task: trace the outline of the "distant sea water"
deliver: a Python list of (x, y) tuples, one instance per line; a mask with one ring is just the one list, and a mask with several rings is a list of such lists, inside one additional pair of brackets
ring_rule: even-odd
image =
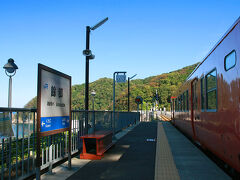
[(28, 124), (19, 123), (18, 126), (18, 130), (17, 128), (17, 124), (12, 124), (12, 128), (14, 133), (14, 137), (17, 137), (17, 130), (18, 132), (18, 138), (22, 138), (23, 136), (27, 136), (32, 134), (33, 132), (33, 124), (30, 123)]
[[(19, 122), (17, 126), (16, 119), (17, 118), (12, 118), (14, 119), (11, 123), (11, 117), (10, 119), (11, 114), (9, 113), (1, 113), (0, 111), (0, 139), (11, 137), (16, 137), (20, 138), (28, 136), (32, 134), (33, 132), (33, 124), (30, 120), (30, 123), (29, 121), (25, 123)], [(16, 113), (12, 113), (12, 116), (15, 117), (16, 117)]]

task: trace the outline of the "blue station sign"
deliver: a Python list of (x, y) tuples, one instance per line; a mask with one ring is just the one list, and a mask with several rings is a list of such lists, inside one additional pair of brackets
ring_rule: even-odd
[(43, 136), (51, 135), (65, 131), (70, 130), (71, 124), (71, 77), (67, 75), (55, 70), (43, 65), (39, 64), (38, 69), (38, 132)]
[(39, 132), (46, 132), (54, 130), (64, 129), (65, 128), (69, 128), (69, 116), (61, 116), (57, 117), (41, 117), (41, 131)]

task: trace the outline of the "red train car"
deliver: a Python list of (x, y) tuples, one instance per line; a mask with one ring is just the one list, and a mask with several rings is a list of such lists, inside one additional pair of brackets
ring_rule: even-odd
[(240, 18), (239, 18), (202, 61), (189, 76), (178, 92), (176, 96), (173, 100), (173, 123), (185, 133), (202, 146), (208, 149), (222, 160), (233, 168), (238, 172), (240, 172)]

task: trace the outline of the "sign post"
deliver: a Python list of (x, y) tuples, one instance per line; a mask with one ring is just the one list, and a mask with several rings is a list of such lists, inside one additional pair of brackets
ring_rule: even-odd
[(143, 98), (141, 96), (137, 96), (135, 99), (135, 103), (137, 103), (138, 107), (137, 111), (139, 111), (139, 104), (142, 104), (143, 102)]
[[(63, 132), (68, 131), (69, 138), (68, 141), (68, 167), (71, 168), (71, 77), (65, 74), (41, 64), (38, 64), (38, 79), (37, 102), (37, 168), (36, 179), (40, 179), (40, 175), (41, 157), (40, 153), (41, 153), (40, 149), (41, 137), (52, 135)], [(51, 170), (51, 164), (50, 166), (50, 172)]]
[(126, 72), (120, 71), (118, 72), (114, 72), (113, 75), (113, 120), (112, 118), (113, 122), (113, 137), (115, 137), (115, 124), (116, 126), (115, 121), (115, 82), (119, 83), (123, 83), (126, 82)]
[(141, 122), (142, 120), (142, 108), (143, 98), (141, 96), (137, 96), (135, 99), (135, 103), (137, 103), (137, 112), (139, 112), (139, 104), (141, 104)]

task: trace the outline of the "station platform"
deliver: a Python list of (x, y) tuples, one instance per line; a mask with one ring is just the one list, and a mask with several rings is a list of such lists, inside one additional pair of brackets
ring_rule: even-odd
[(113, 148), (109, 149), (104, 155), (103, 160), (96, 160), (88, 161), (79, 159), (78, 163), (85, 162), (81, 167), (67, 176), (62, 176), (58, 173), (46, 176), (46, 179), (63, 179), (73, 180), (77, 179), (86, 180), (95, 180), (99, 179), (116, 180), (149, 180), (153, 179), (157, 180), (159, 179), (163, 180), (194, 179), (198, 180), (213, 179), (232, 179), (223, 171), (200, 150), (194, 145), (169, 122), (159, 121), (154, 121), (152, 122), (142, 122), (127, 132), (128, 133), (118, 140)]
[[(169, 122), (158, 122), (158, 129), (160, 130), (162, 125), (166, 138), (164, 138), (164, 135), (157, 136), (161, 138), (158, 139), (158, 143), (167, 139), (167, 141), (164, 145), (168, 154), (164, 156), (170, 160), (165, 162), (158, 158), (159, 154), (164, 150), (157, 149), (158, 153), (156, 153), (156, 160), (155, 179), (167, 179), (200, 180), (206, 180), (204, 179), (216, 180), (214, 179), (223, 180), (232, 179), (210, 159), (199, 149), (188, 139)], [(172, 175), (171, 171), (176, 173), (175, 174), (174, 178), (168, 178)], [(163, 149), (163, 145), (159, 148)], [(168, 148), (166, 147), (169, 146), (170, 152)], [(168, 163), (171, 165), (167, 166), (167, 164)], [(162, 157), (163, 155), (159, 156)], [(174, 161), (171, 163), (169, 162)], [(165, 168), (162, 167), (165, 166)]]

